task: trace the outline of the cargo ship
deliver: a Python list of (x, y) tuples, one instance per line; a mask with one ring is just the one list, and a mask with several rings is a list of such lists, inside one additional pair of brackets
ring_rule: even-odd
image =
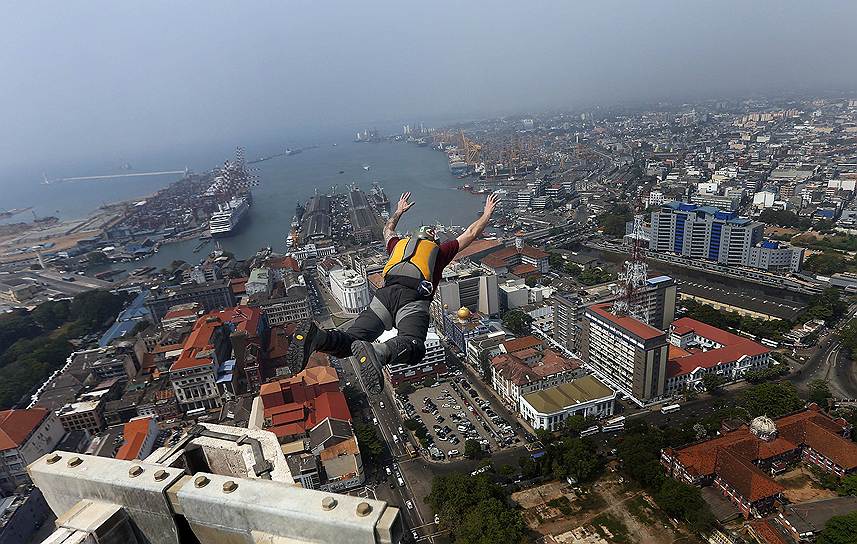
[(237, 230), (241, 222), (250, 210), (250, 199), (248, 195), (235, 196), (228, 202), (218, 206), (218, 211), (213, 214), (209, 222), (209, 230), (212, 237), (226, 237), (234, 234)]

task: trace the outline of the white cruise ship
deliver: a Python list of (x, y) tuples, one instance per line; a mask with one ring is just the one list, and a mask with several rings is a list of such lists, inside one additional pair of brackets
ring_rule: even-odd
[(250, 206), (248, 198), (243, 196), (236, 196), (227, 203), (219, 206), (219, 210), (212, 215), (209, 224), (210, 233), (212, 237), (224, 237), (229, 236), (234, 233), (241, 221), (249, 210)]

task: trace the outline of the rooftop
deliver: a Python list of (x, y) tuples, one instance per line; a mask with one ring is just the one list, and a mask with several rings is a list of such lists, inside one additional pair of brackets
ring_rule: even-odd
[(691, 373), (698, 368), (711, 368), (723, 363), (733, 362), (746, 357), (752, 357), (771, 352), (768, 348), (747, 338), (741, 337), (710, 325), (686, 317), (677, 320), (673, 323), (672, 332), (681, 336), (692, 334), (705, 338), (722, 346), (704, 351), (697, 350), (687, 351), (680, 348), (674, 351), (671, 345), (667, 369), (667, 378)]
[(10, 410), (5, 410), (0, 412), (0, 451), (18, 448), (24, 444), (28, 438), (49, 415), (49, 410), (42, 408), (30, 408), (32, 409)]
[(538, 412), (548, 414), (562, 411), (568, 407), (582, 403), (604, 398), (613, 397), (616, 393), (593, 376), (589, 375), (554, 387), (524, 395), (523, 399)]
[(591, 306), (587, 311), (595, 314), (609, 321), (616, 326), (643, 340), (651, 340), (665, 335), (665, 333), (631, 316), (617, 316), (609, 311), (610, 304), (604, 303)]

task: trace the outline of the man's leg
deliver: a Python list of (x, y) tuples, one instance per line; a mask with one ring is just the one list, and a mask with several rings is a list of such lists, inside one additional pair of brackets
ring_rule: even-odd
[(372, 393), (379, 393), (381, 389), (381, 370), (384, 365), (420, 361), (425, 354), (425, 341), (429, 324), (429, 301), (421, 300), (405, 303), (396, 313), (395, 325), (398, 331), (397, 336), (380, 344), (373, 344), (367, 341), (356, 340), (352, 346), (352, 350), (361, 365), (361, 369), (366, 368), (368, 373), (373, 368), (378, 376), (378, 381)]
[(322, 329), (312, 322), (304, 338), (303, 366), (305, 367), (311, 354), (318, 350), (338, 358), (344, 358), (352, 355), (351, 346), (354, 341), (358, 339), (372, 341), (376, 340), (385, 329), (392, 328), (392, 318), (384, 305), (375, 296), (370, 303), (369, 307), (359, 314), (347, 332), (336, 329)]

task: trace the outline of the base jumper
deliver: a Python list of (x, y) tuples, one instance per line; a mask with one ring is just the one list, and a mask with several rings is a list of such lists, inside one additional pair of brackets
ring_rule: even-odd
[[(340, 358), (355, 356), (360, 364), (361, 379), (367, 391), (374, 394), (381, 392), (383, 380), (381, 371), (384, 365), (420, 361), (425, 354), (425, 342), (430, 321), (429, 306), (444, 269), (459, 251), (469, 246), (482, 232), (488, 223), (499, 198), (493, 194), (487, 197), (482, 215), (457, 238), (438, 243), (432, 226), (422, 226), (409, 236), (400, 238), (395, 231), (399, 220), (415, 203), (409, 202), (410, 192), (405, 192), (398, 202), (396, 210), (384, 226), (384, 238), (389, 259), (383, 270), (384, 286), (377, 290), (369, 305), (345, 332), (335, 329), (322, 329), (312, 322), (304, 338), (304, 367), (313, 352), (318, 351)], [(384, 343), (373, 343), (383, 332), (395, 327), (399, 333)]]

